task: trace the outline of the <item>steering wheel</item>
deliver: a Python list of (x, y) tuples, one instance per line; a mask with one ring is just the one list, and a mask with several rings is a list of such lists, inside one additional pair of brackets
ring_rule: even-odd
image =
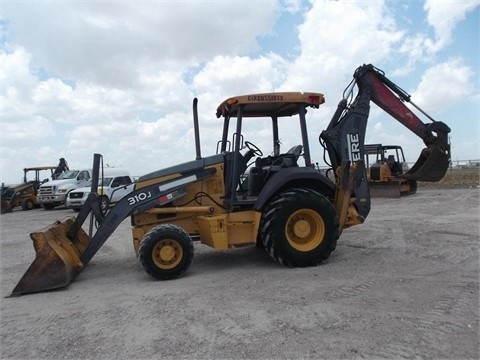
[(254, 155), (258, 156), (262, 156), (263, 154), (263, 153), (257, 146), (252, 143), (248, 141), (245, 141), (245, 145)]

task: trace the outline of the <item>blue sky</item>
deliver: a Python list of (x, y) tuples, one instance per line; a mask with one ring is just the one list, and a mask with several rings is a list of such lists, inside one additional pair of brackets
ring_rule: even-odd
[[(106, 164), (128, 168), (136, 176), (195, 158), (191, 105), (193, 97), (198, 97), (203, 155), (213, 154), (221, 134), (221, 122), (215, 118), (216, 107), (227, 97), (241, 94), (275, 91), (314, 91), (325, 93), (326, 103), (310, 114), (309, 125), (312, 160), (322, 163), (323, 151), (318, 143), (318, 135), (327, 125), (355, 69), (363, 63), (371, 63), (385, 71), (388, 77), (412, 95), (412, 100), (434, 118), (451, 126), (452, 156), (453, 161), (480, 159), (479, 134), (480, 0), (410, 1), (204, 1), (15, 1), (3, 0), (0, 7), (1, 108), (0, 181), (20, 182), (23, 167), (56, 165), (59, 157), (65, 157), (72, 168), (89, 167), (95, 152), (103, 154)], [(409, 162), (415, 161), (422, 147), (422, 141), (376, 107), (372, 107), (366, 135), (367, 142), (403, 145)], [(271, 151), (270, 132), (260, 123), (246, 132), (267, 155)], [(287, 123), (280, 135), (286, 150), (298, 142), (294, 137), (296, 124)]]

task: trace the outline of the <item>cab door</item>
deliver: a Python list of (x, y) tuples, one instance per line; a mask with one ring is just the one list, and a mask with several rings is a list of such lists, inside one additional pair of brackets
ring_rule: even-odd
[(90, 180), (90, 173), (86, 170), (81, 170), (77, 176), (77, 187), (87, 187), (91, 184), (89, 182)]

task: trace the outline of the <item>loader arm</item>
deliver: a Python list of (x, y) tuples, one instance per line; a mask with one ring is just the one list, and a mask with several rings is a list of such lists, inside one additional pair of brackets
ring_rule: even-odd
[[(30, 234), (33, 241), (36, 253), (36, 257), (12, 292), (12, 296), (54, 289), (66, 286), (78, 275), (93, 257), (124, 219), (136, 211), (145, 211), (157, 205), (164, 205), (186, 195), (185, 187), (189, 184), (203, 179), (215, 173), (215, 168), (200, 169), (184, 173), (173, 179), (150, 185), (134, 191), (123, 198), (104, 216), (101, 211), (97, 195), (93, 189), (84, 205), (76, 218), (70, 217)], [(82, 227), (89, 216), (93, 216), (100, 225), (93, 236), (87, 235)], [(92, 183), (98, 185), (98, 172), (94, 172)], [(99, 153), (94, 156), (94, 169), (98, 162)], [(91, 229), (93, 221), (90, 222), (90, 233)]]
[[(370, 100), (423, 140), (426, 146), (414, 166), (406, 174), (400, 175), (410, 180), (427, 181), (438, 181), (444, 177), (450, 162), (450, 146), (448, 142), (448, 135), (450, 128), (442, 122), (434, 120), (420, 108), (411, 102), (409, 95), (385, 76), (383, 72), (370, 64), (361, 66), (355, 70), (352, 82), (345, 91), (344, 96), (340, 103), (326, 130), (321, 133), (320, 141), (328, 153), (337, 181), (336, 207), (339, 214), (346, 213), (346, 209), (352, 204), (356, 210), (359, 224), (365, 219), (370, 210), (370, 197), (364, 161), (365, 149), (365, 135), (370, 107)], [(404, 103), (409, 102), (432, 122), (426, 124), (422, 122)], [(347, 98), (351, 96), (355, 84), (358, 88), (358, 92), (355, 98), (349, 104)], [(351, 172), (352, 167), (362, 169)]]

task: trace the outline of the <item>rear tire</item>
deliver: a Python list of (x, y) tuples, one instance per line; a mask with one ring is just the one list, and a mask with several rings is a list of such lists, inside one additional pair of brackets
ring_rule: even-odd
[(22, 200), (21, 206), (24, 211), (30, 210), (34, 208), (35, 205), (32, 199), (28, 198), (26, 198)]
[(141, 242), (139, 250), (139, 255), (140, 261), (146, 272), (156, 279), (161, 280), (168, 280), (178, 278), (188, 269), (192, 262), (194, 254), (194, 248), (192, 238), (181, 227), (171, 224), (164, 224), (151, 228), (145, 235)]
[(336, 210), (329, 200), (322, 195), (310, 189), (292, 188), (277, 194), (266, 206), (263, 213), (261, 224), (262, 241), (266, 250), (274, 260), (285, 266), (294, 267), (316, 266), (329, 257), (331, 252), (335, 249), (336, 243), (339, 236), (339, 222)]

